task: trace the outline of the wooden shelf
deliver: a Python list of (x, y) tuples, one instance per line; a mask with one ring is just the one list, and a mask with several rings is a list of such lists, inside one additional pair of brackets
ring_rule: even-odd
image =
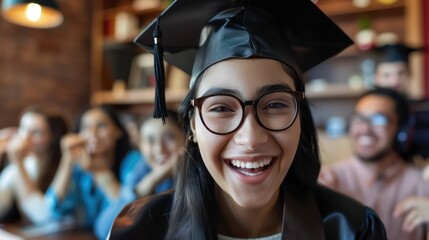
[(106, 36), (108, 37), (104, 37), (104, 42), (103, 44), (104, 46), (112, 44), (112, 45), (117, 44), (134, 44), (134, 38), (131, 37), (123, 40), (119, 40), (115, 38), (112, 36)]
[(105, 9), (103, 10), (103, 14), (105, 18), (113, 18), (120, 12), (124, 12), (131, 13), (138, 16), (143, 16), (148, 17), (153, 16), (153, 18), (154, 18), (164, 10), (165, 8), (166, 7), (161, 4), (159, 4), (159, 6), (150, 7), (146, 9), (136, 9), (129, 5), (120, 6), (112, 8)]
[(355, 43), (354, 45), (352, 45), (345, 49), (337, 55), (335, 57), (339, 58), (356, 57), (361, 57), (365, 54), (371, 51), (365, 51), (359, 50)]
[(328, 85), (322, 89), (318, 90), (311, 90), (311, 88), (307, 87), (306, 96), (308, 98), (312, 100), (321, 99), (337, 99), (356, 98), (368, 90), (364, 88), (358, 89), (352, 89), (345, 85), (331, 84)]
[[(132, 104), (147, 104), (149, 105), (154, 103), (155, 88), (145, 88), (143, 89), (136, 89), (128, 90), (122, 93), (115, 93), (107, 90), (103, 91), (98, 91), (93, 95), (92, 102), (94, 104), (125, 105)], [(346, 86), (338, 85), (328, 85), (325, 89), (318, 91), (313, 91), (308, 88), (306, 93), (306, 97), (310, 99), (334, 99), (353, 98), (357, 97), (361, 94), (367, 90), (365, 89), (351, 89)], [(166, 89), (166, 102), (169, 104), (173, 104), (180, 103), (188, 93), (188, 89)]]
[(352, 1), (332, 1), (325, 3), (318, 4), (318, 7), (327, 15), (331, 17), (349, 16), (352, 15), (367, 13), (383, 11), (402, 9), (405, 8), (405, 4), (404, 0), (399, 0), (392, 4), (388, 5), (382, 4), (376, 1), (372, 1), (368, 7), (363, 8), (359, 8), (354, 6)]
[[(149, 105), (154, 103), (155, 88), (145, 88), (143, 89), (137, 89), (127, 90), (122, 93), (115, 93), (111, 91), (98, 91), (93, 94), (92, 101), (93, 104), (104, 104), (115, 105), (138, 104), (147, 104)], [(180, 103), (184, 98), (189, 91), (186, 89), (166, 89), (166, 102), (169, 104), (173, 104)]]
[[(116, 1), (112, 0), (109, 8), (100, 0), (94, 0), (94, 19), (95, 27), (93, 33), (93, 57), (92, 96), (92, 104), (109, 104), (127, 108), (147, 106), (153, 105), (154, 89), (149, 88), (128, 90), (121, 94), (115, 94), (110, 90), (105, 90), (112, 88), (103, 60), (102, 47), (106, 44), (118, 43), (131, 44), (134, 39), (119, 40), (112, 37), (114, 32), (114, 27), (113, 23), (117, 14), (121, 12), (125, 12), (137, 15), (139, 22), (139, 29), (141, 29), (163, 11), (167, 7), (161, 4), (140, 10), (134, 9), (130, 1)], [(420, 28), (416, 21), (421, 0), (397, 0), (394, 4), (384, 5), (375, 0), (366, 8), (355, 7), (352, 0), (320, 0), (316, 5), (335, 22), (352, 38), (359, 30), (359, 18), (361, 14), (367, 14), (371, 19), (372, 27), (379, 32), (388, 31), (396, 33), (405, 42), (413, 42), (418, 37), (412, 32), (418, 32)], [(362, 52), (354, 45), (337, 55), (336, 60), (329, 63), (321, 69), (322, 73), (314, 76), (326, 79), (328, 84), (324, 90), (314, 91), (307, 87), (306, 97), (315, 102), (320, 102), (337, 110), (335, 105), (330, 104), (334, 102), (339, 104), (352, 101), (367, 89), (350, 89), (342, 79), (348, 79), (350, 74), (359, 72), (359, 63), (370, 52)], [(166, 96), (168, 104), (176, 104), (181, 102), (189, 90), (177, 90), (167, 89)]]

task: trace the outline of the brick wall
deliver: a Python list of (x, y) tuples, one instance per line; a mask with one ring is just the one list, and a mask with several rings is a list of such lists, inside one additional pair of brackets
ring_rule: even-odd
[(64, 15), (64, 23), (55, 29), (32, 29), (18, 26), (10, 23), (0, 17), (0, 128), (17, 124), (17, 118), (22, 109), (29, 105), (36, 103), (52, 103), (64, 109), (64, 113), (70, 120), (74, 118), (82, 107), (89, 103), (90, 84), (91, 16), (91, 1), (81, 0), (59, 0), (58, 2)]

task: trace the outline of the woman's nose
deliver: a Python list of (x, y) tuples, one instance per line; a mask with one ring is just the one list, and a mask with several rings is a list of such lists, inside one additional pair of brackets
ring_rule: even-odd
[(85, 129), (85, 133), (84, 134), (88, 136), (95, 136), (97, 132), (97, 128), (95, 127), (87, 127), (89, 128)]
[(267, 142), (269, 138), (268, 134), (268, 130), (267, 130), (260, 126), (252, 110), (248, 109), (245, 114), (243, 123), (239, 128), (234, 134), (234, 139), (235, 143), (241, 145), (245, 146), (248, 150), (254, 150)]
[(19, 137), (20, 136), (23, 138), (30, 138), (32, 134), (32, 132), (28, 129), (20, 129), (18, 133), (19, 133)]
[(164, 153), (165, 149), (165, 147), (162, 141), (163, 140), (159, 140), (155, 141), (155, 142), (153, 146), (154, 150), (155, 153), (160, 154)]

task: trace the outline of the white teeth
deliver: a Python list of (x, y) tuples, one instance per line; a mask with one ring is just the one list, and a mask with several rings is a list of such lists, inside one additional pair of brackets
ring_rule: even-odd
[(268, 159), (265, 159), (253, 162), (243, 162), (239, 160), (232, 160), (231, 163), (234, 166), (239, 168), (254, 169), (261, 167), (263, 167), (270, 164), (272, 160), (271, 158), (266, 158)]
[(248, 176), (257, 176), (263, 173), (264, 171), (259, 172), (255, 173), (247, 172), (243, 170), (240, 170), (241, 173)]
[(245, 168), (249, 168), (247, 169), (252, 168), (253, 168), (253, 163), (251, 162), (247, 162), (245, 166)]
[(357, 139), (358, 144), (366, 146), (371, 145), (373, 145), (375, 141), (376, 140), (372, 137), (368, 136), (362, 136), (358, 137), (358, 141)]

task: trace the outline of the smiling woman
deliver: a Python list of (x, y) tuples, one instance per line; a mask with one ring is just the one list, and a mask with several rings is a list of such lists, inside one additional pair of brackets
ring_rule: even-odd
[(120, 186), (125, 180), (127, 175), (140, 159), (140, 153), (132, 147), (128, 134), (120, 122), (116, 113), (110, 107), (94, 105), (89, 107), (81, 113), (76, 124), (75, 132), (65, 135), (61, 140), (62, 158), (52, 184), (48, 190), (46, 196), (50, 209), (58, 220), (62, 220), (73, 217), (78, 227), (93, 228), (102, 213), (106, 210), (110, 203), (117, 200)]
[(0, 223), (10, 223), (16, 221), (22, 223), (45, 224), (50, 222), (53, 218), (44, 200), (45, 194), (54, 177), (61, 158), (60, 141), (61, 137), (67, 133), (68, 128), (65, 119), (59, 110), (50, 106), (41, 105), (39, 106), (31, 106), (25, 109), (21, 115), (18, 129), (13, 129), (3, 130), (2, 139), (0, 143), (0, 155), (5, 154), (9, 164), (4, 170), (0, 172)]
[[(259, 208), (271, 201), (277, 201), (273, 196), (279, 194), (279, 188), (289, 169), (297, 149), (301, 122), (300, 118), (293, 122), (297, 113), (296, 100), (292, 94), (298, 95), (303, 92), (294, 92), (295, 88), (294, 80), (283, 69), (279, 62), (268, 59), (252, 59), (233, 59), (220, 62), (215, 67), (209, 68), (200, 83), (197, 93), (197, 98), (214, 89), (224, 88), (234, 90), (235, 94), (245, 99), (257, 99), (261, 97), (263, 101), (257, 102), (262, 106), (252, 107), (246, 107), (240, 120), (229, 134), (224, 135), (214, 134), (202, 122), (205, 115), (201, 114), (191, 119), (192, 132), (198, 145), (202, 158), (208, 170), (221, 189), (241, 207)], [(250, 174), (247, 165), (259, 164), (259, 161), (267, 161), (268, 169), (260, 168), (251, 170), (256, 174)], [(213, 104), (217, 114), (235, 112), (232, 104), (224, 105), (224, 109), (217, 110), (218, 104)], [(241, 167), (231, 167), (231, 161), (239, 162)], [(222, 121), (236, 122), (222, 116)], [(258, 121), (261, 117), (271, 120)], [(278, 118), (290, 121), (277, 121)], [(272, 210), (281, 212), (281, 208)], [(277, 92), (270, 92), (275, 88)], [(208, 112), (213, 115), (215, 111)], [(295, 105), (290, 105), (291, 100)], [(269, 99), (264, 100), (267, 95)]]
[[(186, 148), (187, 156), (179, 164), (176, 192), (138, 200), (124, 209), (113, 225), (110, 239), (237, 239), (385, 239), (384, 226), (373, 211), (343, 196), (318, 186), (316, 181), (320, 166), (315, 130), (308, 104), (305, 97), (302, 73), (322, 61), (336, 54), (351, 44), (350, 39), (309, 0), (288, 0), (283, 8), (263, 0), (231, 1), (206, 0), (198, 1), (180, 0), (174, 2), (160, 18), (135, 40), (149, 50), (153, 49), (151, 30), (156, 26), (165, 33), (162, 42), (165, 51), (172, 54), (164, 56), (168, 62), (191, 74), (191, 84), (189, 93), (182, 103), (179, 111), (188, 141)], [(184, 35), (180, 26), (191, 26)], [(306, 22), (301, 21), (301, 16), (305, 11), (307, 18)], [(189, 54), (192, 48), (197, 49), (196, 54)], [(191, 14), (198, 8), (199, 15)]]

